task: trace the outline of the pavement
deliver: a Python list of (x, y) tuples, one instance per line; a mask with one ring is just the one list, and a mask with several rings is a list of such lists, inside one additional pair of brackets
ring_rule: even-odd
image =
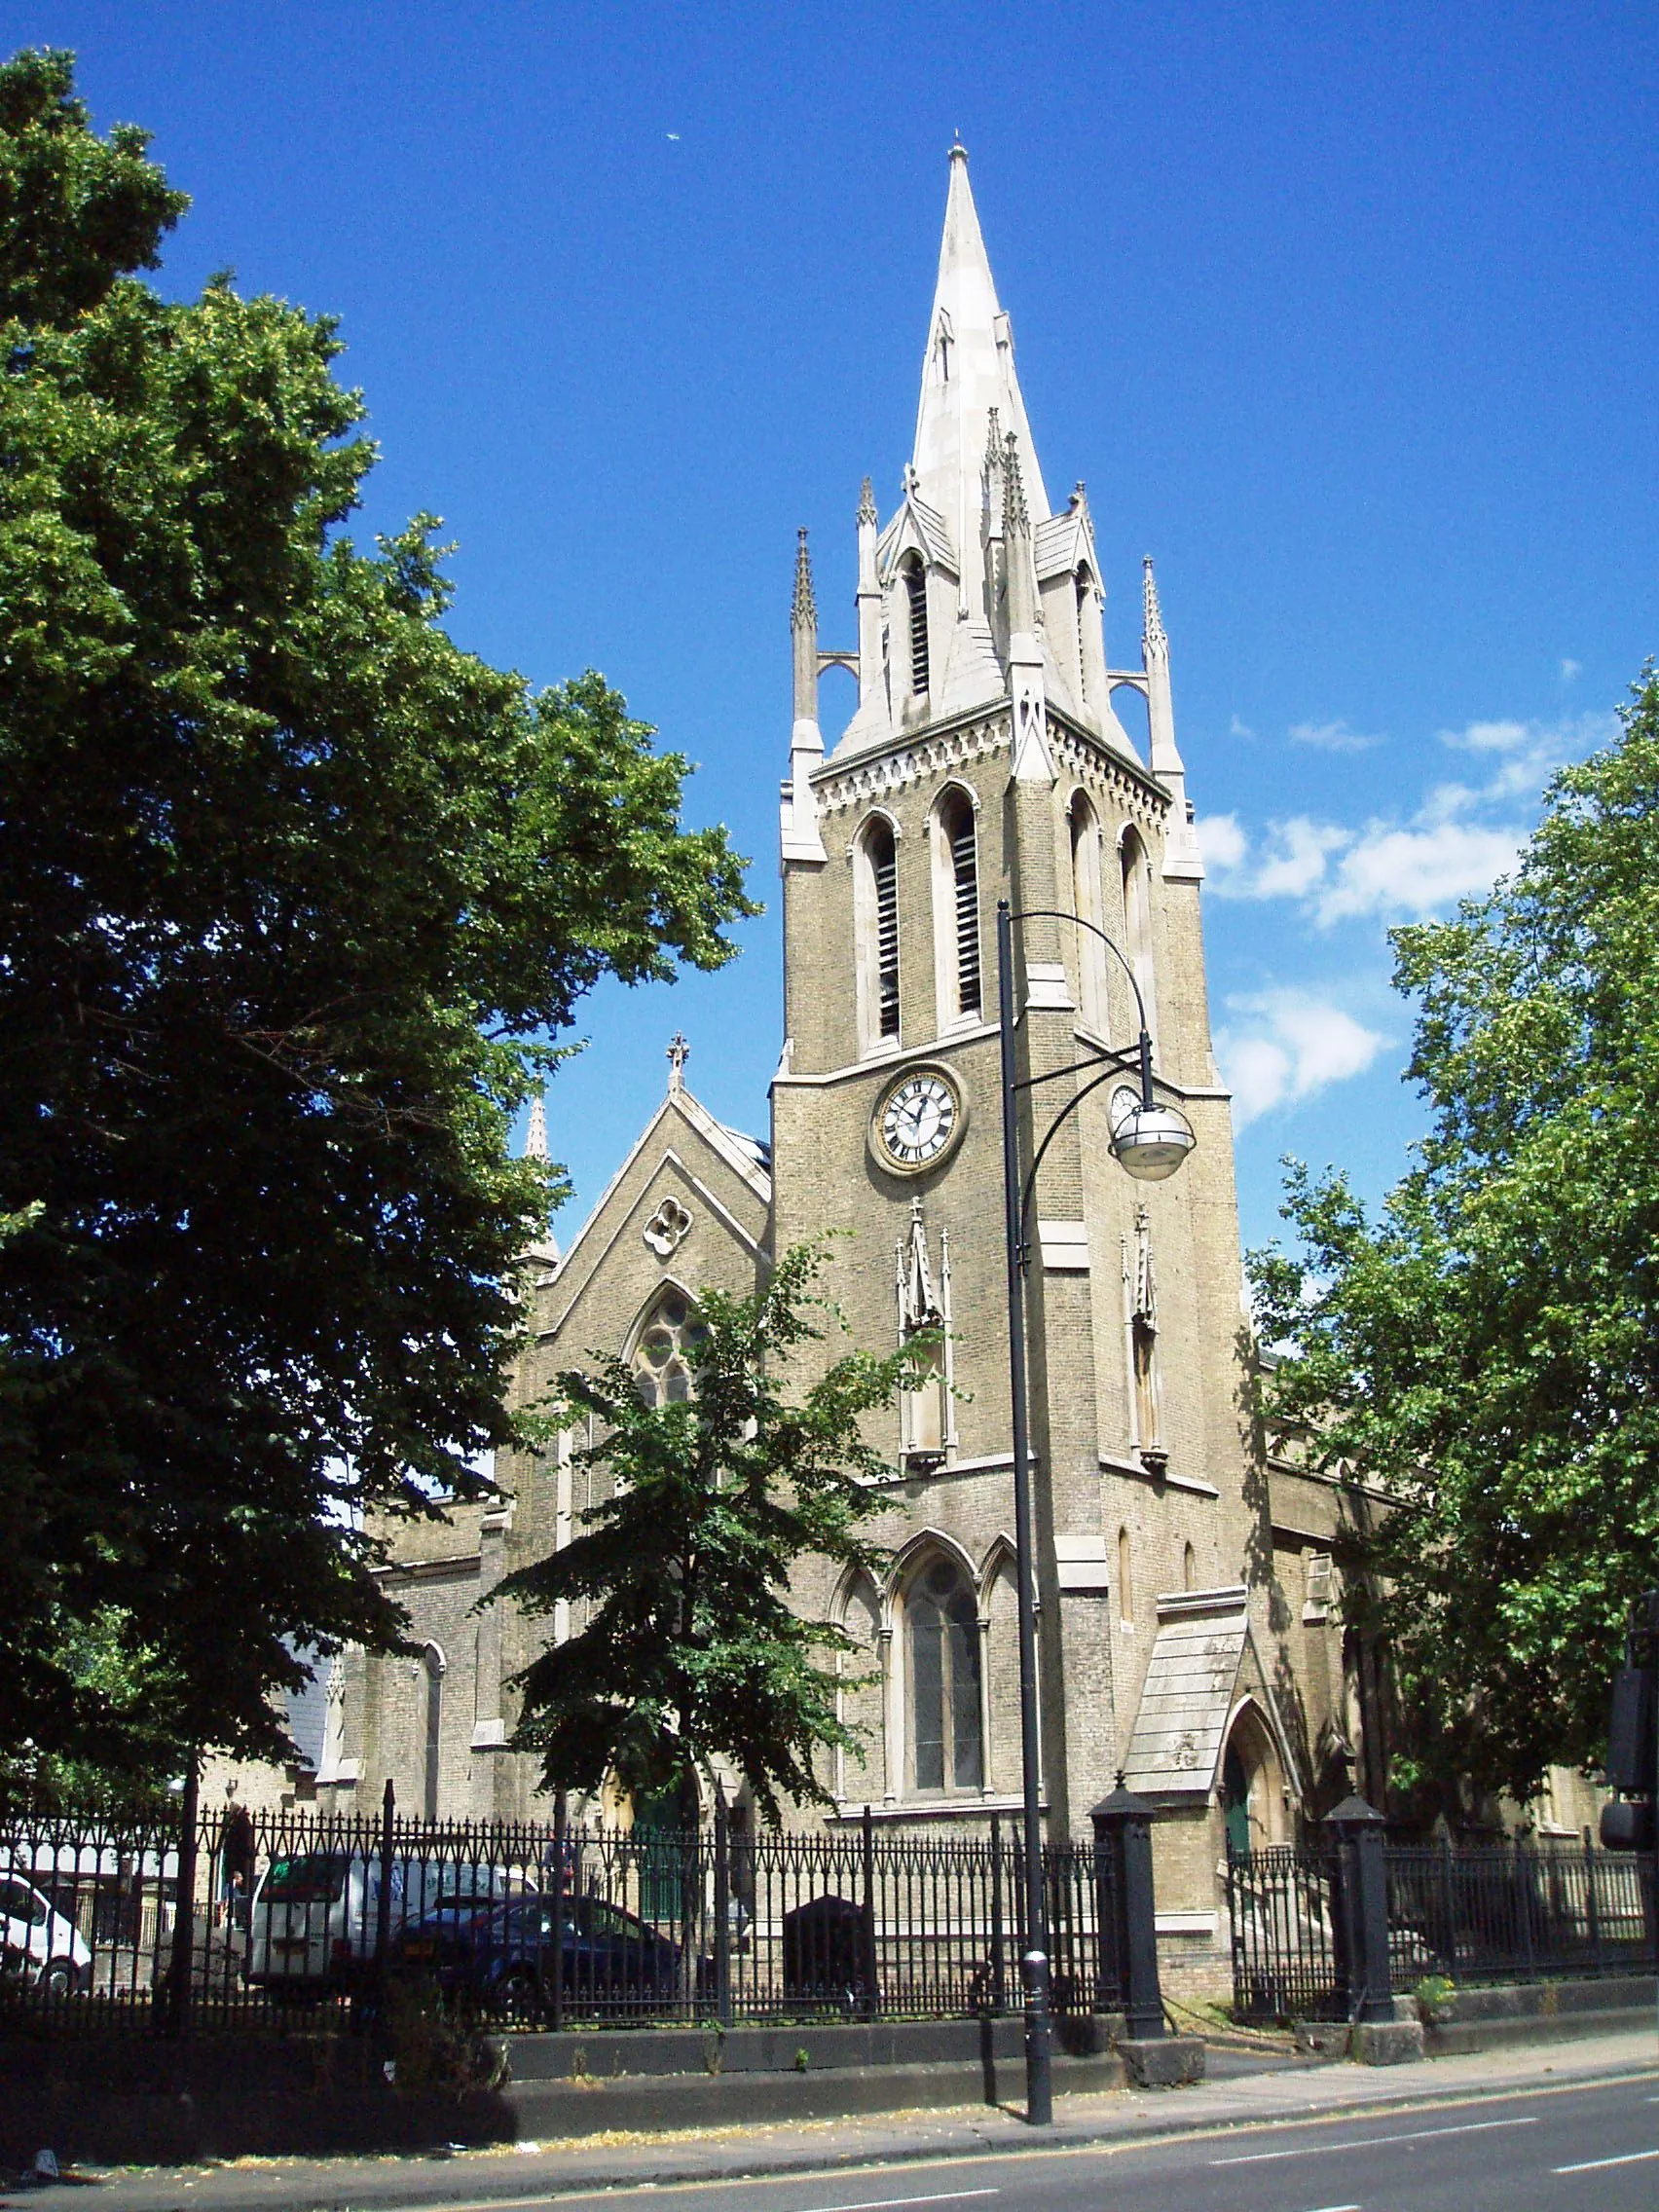
[[(1162, 2178), (1148, 2178), (1146, 2203), (1161, 2202), (1170, 2186), (1169, 2156), (1205, 2166), (1203, 2193), (1188, 2197), (1205, 2212), (1237, 2203), (1248, 2212), (1361, 2212), (1366, 2200), (1356, 2186), (1291, 2197), (1242, 2195), (1220, 2185), (1276, 2175), (1281, 2154), (1212, 2157), (1213, 2145), (1246, 2131), (1263, 2138), (1354, 2122), (1339, 2133), (1419, 2143), (1446, 2133), (1481, 2156), (1445, 2199), (1468, 2212), (1482, 2200), (1519, 2212), (1549, 2202), (1596, 2204), (1600, 2212), (1659, 2203), (1659, 2149), (1619, 2150), (1597, 2194), (1531, 2194), (1500, 2179), (1505, 2167), (1493, 2147), (1512, 2141), (1529, 2159), (1547, 2120), (1573, 2121), (1592, 2136), (1659, 2135), (1659, 2037), (1649, 2030), (1377, 2069), (1294, 2059), (1279, 2051), (1214, 2050), (1207, 2082), (1175, 2091), (1121, 2091), (1057, 2098), (1054, 2127), (1033, 2131), (1015, 2108), (983, 2106), (772, 2126), (519, 2144), (499, 2149), (375, 2158), (246, 2159), (203, 2167), (76, 2171), (64, 2183), (89, 2188), (99, 2212), (511, 2212), (621, 2193), (684, 2189), (687, 2212), (742, 2198), (757, 2212), (873, 2212), (876, 2206), (975, 2201), (975, 2212), (1011, 2212), (1014, 2205), (1070, 2203), (1063, 2181), (1107, 2157), (1125, 2188), (1134, 2162), (1163, 2148)], [(1492, 2108), (1492, 2120), (1401, 2128), (1399, 2114)], [(0, 2208), (43, 2203), (38, 2189), (0, 2190)], [(813, 2192), (804, 2178), (838, 2173), (846, 2187)], [(1537, 2116), (1510, 2118), (1502, 2107), (1519, 2099)], [(1618, 2105), (1618, 2120), (1599, 2118), (1598, 2097)], [(1102, 2202), (1097, 2177), (1079, 2199)], [(1064, 2154), (1074, 2166), (1032, 2164)], [(1113, 2207), (1138, 2200), (1114, 2187)], [(1395, 2192), (1377, 2203), (1406, 2203)]]

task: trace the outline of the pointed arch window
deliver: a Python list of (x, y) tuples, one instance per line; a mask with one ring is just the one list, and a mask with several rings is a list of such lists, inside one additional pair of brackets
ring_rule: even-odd
[(647, 1408), (688, 1402), (693, 1396), (697, 1361), (708, 1332), (690, 1300), (672, 1284), (661, 1291), (638, 1338), (632, 1361), (636, 1393)]
[(1080, 1008), (1085, 1025), (1103, 1037), (1107, 1031), (1105, 948), (1090, 931), (1103, 928), (1100, 866), (1100, 835), (1098, 820), (1088, 798), (1081, 791), (1074, 794), (1068, 813), (1072, 876), (1072, 906), (1079, 919), (1090, 925), (1090, 930), (1077, 932), (1080, 973)]
[(441, 1790), (441, 1767), (443, 1680), (446, 1670), (444, 1655), (435, 1643), (426, 1643), (422, 1655), (421, 1670), (424, 1681), (423, 1802), (424, 1819), (429, 1825), (438, 1821)]
[(900, 943), (897, 872), (897, 841), (893, 826), (883, 815), (872, 816), (858, 841), (855, 889), (860, 1033), (865, 1051), (900, 1035)]
[(935, 1558), (917, 1573), (905, 1606), (908, 1641), (913, 1788), (919, 1792), (977, 1791), (982, 1788), (983, 1756), (978, 1614), (975, 1596), (959, 1567), (950, 1559)]
[(942, 793), (935, 812), (935, 922), (940, 992), (939, 1015), (941, 1028), (961, 1017), (978, 1015), (982, 1005), (979, 895), (976, 813), (969, 793), (953, 785)]
[(1120, 849), (1124, 936), (1128, 959), (1143, 1000), (1147, 1027), (1156, 1042), (1158, 1031), (1154, 968), (1150, 867), (1144, 844), (1134, 828), (1124, 829)]
[(1100, 593), (1089, 566), (1083, 562), (1074, 573), (1080, 704), (1088, 710), (1089, 720), (1097, 721), (1106, 707), (1110, 688), (1105, 664)]
[(926, 577), (922, 563), (915, 554), (906, 557), (902, 572), (906, 601), (909, 652), (909, 691), (916, 696), (924, 695), (930, 688), (930, 651)]

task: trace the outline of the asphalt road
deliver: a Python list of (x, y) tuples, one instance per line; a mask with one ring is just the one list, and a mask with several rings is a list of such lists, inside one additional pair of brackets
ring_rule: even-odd
[(996, 2155), (858, 2172), (513, 2199), (523, 2212), (544, 2203), (565, 2212), (642, 2212), (646, 2203), (682, 2212), (1654, 2212), (1659, 2205), (1659, 2097), (1651, 2076), (1624, 2083), (1533, 2090), (1509, 2097), (1425, 2103), (1411, 2109), (1136, 2144)]

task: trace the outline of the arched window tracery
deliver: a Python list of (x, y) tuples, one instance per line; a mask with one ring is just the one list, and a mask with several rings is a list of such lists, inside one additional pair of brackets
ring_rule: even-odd
[(980, 1790), (984, 1771), (978, 1610), (975, 1593), (955, 1560), (936, 1555), (918, 1569), (905, 1600), (909, 1689), (909, 1728), (913, 1788), (919, 1793)]
[(692, 1398), (699, 1354), (708, 1333), (690, 1299), (675, 1285), (669, 1285), (659, 1294), (637, 1339), (632, 1361), (635, 1390), (646, 1408), (687, 1402)]

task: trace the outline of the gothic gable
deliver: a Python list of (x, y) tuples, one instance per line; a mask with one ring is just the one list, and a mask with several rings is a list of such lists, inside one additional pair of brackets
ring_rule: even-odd
[(762, 1147), (717, 1122), (680, 1080), (676, 1080), (555, 1271), (537, 1289), (534, 1362), (544, 1373), (599, 1352), (625, 1351), (645, 1310), (670, 1281), (693, 1298), (704, 1285), (747, 1295), (762, 1281), (769, 1265), (771, 1177)]

